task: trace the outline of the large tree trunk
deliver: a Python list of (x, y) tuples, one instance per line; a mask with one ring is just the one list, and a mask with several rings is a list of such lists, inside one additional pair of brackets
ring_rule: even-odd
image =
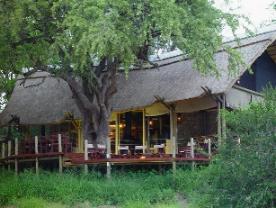
[(83, 127), (83, 131), (84, 139), (87, 139), (89, 143), (93, 143), (96, 148), (97, 144), (103, 144), (107, 146), (109, 131), (109, 119), (111, 112), (111, 106), (110, 101), (113, 95), (116, 91), (116, 74), (117, 64), (113, 62), (106, 65), (105, 60), (89, 75), (93, 76), (93, 82), (86, 77), (76, 77), (71, 74), (67, 74), (63, 76), (69, 85), (73, 93), (74, 98), (79, 109), (82, 115)]

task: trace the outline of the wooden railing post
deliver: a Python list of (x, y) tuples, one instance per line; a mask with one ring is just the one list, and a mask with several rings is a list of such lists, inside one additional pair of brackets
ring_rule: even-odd
[(18, 157), (17, 159), (18, 153), (18, 138), (15, 138), (15, 158), (14, 162), (15, 168), (14, 166), (15, 170), (15, 173), (17, 176), (18, 172)]
[[(194, 151), (194, 138), (192, 138), (190, 139), (190, 143), (191, 147), (190, 145), (191, 149), (191, 158), (194, 159), (195, 156)], [(192, 160), (192, 171), (194, 168), (195, 164), (194, 160)]]
[(2, 158), (4, 159), (6, 156), (6, 145), (3, 141), (2, 146)]
[(211, 148), (211, 140), (209, 137), (208, 142), (208, 155), (210, 159), (212, 155)]
[[(8, 157), (12, 156), (11, 155), (11, 140), (8, 140)], [(10, 172), (10, 161), (8, 158), (8, 169)]]
[[(63, 153), (62, 152), (62, 135), (60, 134), (58, 134), (58, 152), (61, 153)], [(63, 162), (62, 155), (60, 154), (59, 157), (59, 173), (62, 173), (63, 171)]]
[(38, 136), (35, 136), (35, 152), (36, 156), (35, 165), (35, 171), (37, 175), (39, 172), (39, 162), (37, 154), (39, 153), (38, 148)]
[(119, 119), (120, 121), (119, 117), (119, 113), (116, 113), (116, 117), (115, 128), (115, 154), (117, 155), (119, 154), (118, 149), (119, 151), (119, 141), (120, 133), (119, 130), (120, 132), (119, 122), (120, 124)]
[(191, 158), (194, 158), (195, 154), (194, 156), (194, 138), (192, 138), (190, 139), (191, 151)]
[[(88, 159), (88, 141), (89, 140), (85, 139), (84, 148), (84, 157), (85, 163)], [(87, 174), (88, 174), (88, 166), (86, 162), (84, 165), (84, 173)]]
[[(106, 148), (107, 152), (106, 156), (107, 160), (108, 160), (111, 158), (111, 147), (110, 138), (108, 137), (106, 138), (106, 142), (107, 146), (106, 144), (107, 150)], [(111, 178), (111, 165), (109, 161), (108, 161), (107, 162), (107, 170), (106, 174), (107, 178)]]
[[(2, 143), (2, 159), (5, 159), (6, 155), (6, 145), (3, 141)], [(3, 171), (5, 169), (5, 165), (3, 163)]]

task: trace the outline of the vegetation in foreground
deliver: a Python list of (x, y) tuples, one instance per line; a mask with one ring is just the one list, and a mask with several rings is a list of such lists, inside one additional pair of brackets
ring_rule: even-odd
[[(173, 208), (178, 207), (176, 196), (178, 192), (188, 197), (189, 207), (210, 208), (228, 207), (243, 208), (274, 208), (276, 200), (275, 196), (276, 190), (275, 180), (276, 176), (275, 159), (276, 133), (275, 129), (276, 123), (276, 90), (271, 89), (266, 92), (265, 101), (257, 104), (251, 104), (249, 108), (231, 112), (224, 112), (227, 122), (227, 138), (224, 147), (220, 149), (220, 153), (208, 168), (198, 168), (194, 171), (186, 170), (179, 170), (174, 176), (169, 172), (162, 175), (153, 172), (139, 173), (126, 173), (113, 176), (112, 180), (108, 180), (104, 177), (94, 174), (90, 174), (86, 176), (71, 173), (61, 174), (44, 172), (37, 176), (30, 172), (25, 172), (16, 177), (13, 173), (5, 172), (0, 173), (0, 206), (13, 205), (20, 208), (31, 207), (54, 207), (65, 207), (75, 206), (80, 207), (107, 205), (114, 205), (120, 207), (141, 208), (146, 207)], [(83, 202), (89, 203), (87, 206)]]
[(41, 207), (43, 203), (46, 207), (51, 202), (58, 207), (62, 204), (68, 207), (87, 204), (95, 207), (101, 205), (113, 205), (121, 207), (176, 207), (176, 195), (173, 187), (171, 174), (158, 175), (152, 172), (142, 173), (126, 173), (123, 175), (113, 175), (112, 180), (108, 180), (104, 176), (100, 176), (95, 174), (84, 175), (80, 175), (73, 173), (66, 173), (62, 175), (55, 173), (43, 172), (37, 175), (29, 171), (20, 174), (17, 178), (12, 172), (2, 172), (0, 176), (0, 206), (14, 205), (18, 207)]

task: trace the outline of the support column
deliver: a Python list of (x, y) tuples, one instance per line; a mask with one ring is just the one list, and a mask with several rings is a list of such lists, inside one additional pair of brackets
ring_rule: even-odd
[(221, 128), (221, 104), (218, 100), (217, 102), (217, 127), (218, 143), (218, 147), (220, 148), (222, 143), (222, 139)]
[(145, 113), (145, 109), (143, 109), (143, 120), (142, 118), (143, 122), (143, 125), (142, 123), (143, 127), (143, 139), (142, 143), (143, 147), (143, 154), (145, 154), (146, 150), (146, 144), (147, 146), (146, 141), (146, 128)]
[(110, 164), (109, 160), (111, 157), (111, 144), (110, 139), (108, 136), (106, 139), (107, 143), (106, 141), (107, 145), (107, 156), (106, 154), (107, 161), (107, 165), (106, 163), (107, 167), (107, 171), (106, 174), (107, 178), (111, 178), (111, 162)]
[[(35, 171), (37, 175), (39, 172), (39, 161), (37, 156), (36, 155), (35, 166)], [(35, 154), (38, 154), (38, 136), (35, 136)]]
[(209, 137), (208, 142), (208, 155), (210, 159), (212, 155), (211, 148), (211, 140)]
[(82, 138), (82, 134), (81, 125), (81, 121), (76, 121), (77, 127), (76, 125), (77, 129), (78, 143), (78, 150), (80, 153), (84, 151), (83, 150), (82, 140), (83, 142)]
[(88, 141), (86, 138), (84, 141), (84, 162), (85, 160), (84, 169), (84, 173), (87, 174), (88, 174), (88, 166), (86, 162), (87, 162), (88, 158)]
[(119, 127), (120, 119), (120, 114), (118, 113), (116, 113), (116, 117), (115, 128), (115, 154), (118, 155), (119, 151), (118, 152), (119, 148), (119, 146), (120, 140), (119, 142), (120, 138), (120, 125)]
[[(2, 158), (3, 160), (6, 156), (6, 145), (3, 141), (2, 143)], [(5, 168), (5, 167), (4, 163), (3, 166), (3, 172)]]
[[(8, 157), (12, 156), (11, 155), (11, 140), (9, 140), (8, 143)], [(10, 171), (10, 162), (11, 162), (8, 158), (8, 171)]]
[[(58, 149), (59, 153), (62, 153), (62, 135), (60, 134), (58, 134)], [(62, 173), (63, 171), (63, 160), (62, 155), (59, 155), (59, 173)]]
[(15, 174), (18, 175), (18, 157), (17, 159), (18, 153), (18, 138), (15, 138), (15, 157), (16, 157), (14, 162), (15, 168), (14, 166), (15, 172)]
[(170, 135), (172, 146), (172, 154), (173, 160), (172, 164), (173, 168), (173, 173), (177, 172), (176, 171), (176, 160), (177, 144), (177, 118), (175, 110), (175, 108), (171, 106), (170, 109)]
[(226, 122), (225, 118), (226, 102), (226, 98), (224, 94), (221, 96), (223, 97), (222, 100), (223, 100), (222, 105), (222, 111), (223, 109), (222, 116), (222, 122), (221, 120), (222, 124), (222, 144), (225, 144), (226, 140)]
[(6, 156), (6, 145), (3, 141), (2, 146), (2, 158), (4, 159)]
[[(194, 154), (194, 139), (192, 138), (190, 139), (191, 151), (191, 158), (194, 159), (195, 155)], [(192, 170), (194, 170), (195, 164), (194, 160), (193, 159), (192, 161)]]

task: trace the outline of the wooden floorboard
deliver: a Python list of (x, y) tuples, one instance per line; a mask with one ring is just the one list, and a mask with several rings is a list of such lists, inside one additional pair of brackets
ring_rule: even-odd
[(170, 155), (158, 155), (160, 156), (152, 155), (147, 155), (142, 157), (140, 156), (129, 156), (129, 155), (122, 157), (117, 156), (114, 158), (107, 159), (105, 158), (101, 159), (99, 158), (91, 159), (84, 161), (84, 153), (65, 153), (51, 152), (49, 153), (27, 154), (20, 154), (16, 156), (14, 155), (7, 157), (3, 159), (0, 159), (0, 163), (12, 163), (17, 158), (19, 162), (27, 160), (31, 161), (38, 158), (42, 160), (51, 160), (57, 158), (61, 155), (63, 156), (65, 166), (74, 166), (86, 164), (105, 164), (109, 161), (112, 165), (121, 164), (127, 164), (131, 165), (140, 164), (169, 164), (173, 162), (188, 162), (207, 163), (211, 160), (206, 157), (197, 157), (193, 158), (187, 157), (178, 157), (174, 158)]

